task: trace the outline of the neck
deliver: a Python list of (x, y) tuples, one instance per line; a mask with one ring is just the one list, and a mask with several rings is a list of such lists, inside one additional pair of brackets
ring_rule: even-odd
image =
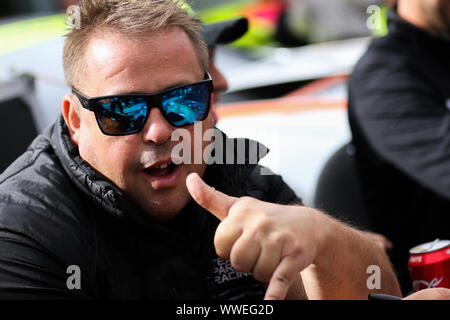
[(433, 8), (425, 7), (423, 2), (419, 0), (398, 0), (397, 10), (398, 14), (402, 19), (415, 26), (429, 33), (437, 35), (443, 31), (439, 30), (437, 22), (431, 23), (431, 19), (427, 18), (427, 12), (429, 15)]

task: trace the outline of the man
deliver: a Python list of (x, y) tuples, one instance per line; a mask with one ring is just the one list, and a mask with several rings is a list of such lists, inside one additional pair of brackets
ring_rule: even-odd
[(450, 59), (450, 37), (450, 1), (428, 0), (400, 0), (389, 14), (389, 34), (385, 37), (374, 40), (367, 52), (357, 65), (350, 79), (349, 100), (349, 117), (367, 208), (377, 230), (393, 242), (391, 257), (398, 274), (404, 293), (410, 292), (412, 286), (407, 267), (409, 251), (414, 246), (441, 238), (449, 238), (450, 184)]
[[(239, 18), (226, 21), (205, 25), (205, 26), (202, 32), (202, 36), (208, 48), (209, 56), (209, 65), (208, 70), (213, 80), (214, 85), (213, 102), (213, 106), (218, 106), (220, 99), (220, 94), (228, 89), (228, 84), (227, 80), (220, 70), (217, 67), (215, 61), (216, 45), (229, 44), (243, 36), (248, 31), (248, 20), (245, 18)], [(213, 112), (214, 122), (218, 122)]]
[[(281, 29), (277, 34), (277, 39), (288, 45), (300, 45), (360, 37), (369, 36), (371, 31), (367, 29), (367, 8), (372, 5), (380, 5), (380, 0), (354, 0), (338, 1), (316, 0), (288, 0), (287, 3), (288, 8), (282, 17), (280, 24)], [(286, 37), (286, 32), (291, 35), (290, 39)]]
[[(370, 291), (399, 295), (398, 285), (383, 250), (362, 232), (350, 228), (320, 212), (299, 205), (300, 201), (279, 176), (261, 176), (259, 166), (250, 164), (212, 164), (187, 161), (179, 164), (173, 151), (179, 142), (171, 138), (178, 127), (193, 136), (201, 123), (201, 134), (214, 126), (209, 106), (212, 85), (209, 74), (207, 49), (199, 35), (200, 24), (173, 0), (85, 0), (80, 3), (81, 29), (75, 29), (67, 36), (64, 52), (64, 67), (67, 81), (74, 93), (64, 96), (62, 104), (62, 116), (33, 143), (29, 150), (0, 176), (0, 297), (4, 298), (163, 299), (191, 299), (206, 298), (225, 299), (264, 298), (268, 299), (305, 298), (303, 289), (309, 298), (365, 299)], [(368, 285), (368, 266), (377, 266), (375, 286)], [(199, 148), (196, 139), (191, 139), (191, 151)]]

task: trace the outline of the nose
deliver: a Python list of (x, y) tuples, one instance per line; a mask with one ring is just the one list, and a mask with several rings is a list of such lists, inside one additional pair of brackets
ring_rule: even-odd
[(144, 142), (153, 142), (157, 144), (162, 144), (168, 141), (171, 137), (174, 127), (171, 126), (164, 117), (161, 112), (158, 108), (152, 108), (148, 119), (143, 129), (142, 134)]

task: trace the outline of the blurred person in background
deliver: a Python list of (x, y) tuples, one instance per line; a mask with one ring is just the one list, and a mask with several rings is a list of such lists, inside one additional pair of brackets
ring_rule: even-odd
[(62, 6), (64, 9), (67, 8), (72, 5), (77, 5), (79, 2), (79, 0), (59, 0), (62, 2)]
[(367, 8), (371, 5), (381, 5), (383, 1), (377, 0), (336, 0), (332, 1), (326, 0), (286, 0), (287, 6), (286, 11), (281, 18), (278, 32), (276, 38), (282, 43), (287, 45), (294, 46), (359, 37), (368, 36), (372, 33), (367, 27)]
[[(208, 47), (209, 55), (209, 65), (208, 70), (213, 80), (214, 88), (213, 97), (212, 95), (214, 109), (219, 104), (221, 95), (224, 92), (228, 89), (228, 84), (227, 80), (220, 70), (217, 67), (215, 61), (216, 46), (228, 44), (242, 37), (247, 31), (249, 26), (247, 18), (239, 18), (211, 24), (205, 25), (202, 34), (203, 39)], [(213, 112), (214, 122), (217, 123), (217, 118)]]
[(50, 13), (60, 11), (67, 7), (69, 4), (74, 4), (75, 0), (69, 1), (71, 0), (22, 0), (18, 1), (14, 0), (4, 0), (0, 2), (0, 17), (13, 16), (22, 15)]
[(389, 13), (389, 33), (386, 37), (375, 39), (364, 56), (356, 66), (349, 82), (349, 117), (366, 205), (376, 230), (389, 238), (394, 246), (390, 254), (404, 293), (410, 292), (412, 286), (407, 268), (409, 251), (413, 246), (432, 241), (437, 238), (448, 239), (450, 235), (450, 48), (450, 0), (399, 0)]

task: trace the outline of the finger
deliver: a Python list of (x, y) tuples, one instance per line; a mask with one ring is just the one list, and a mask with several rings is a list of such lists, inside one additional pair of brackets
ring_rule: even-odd
[(366, 233), (369, 237), (370, 238), (375, 241), (381, 246), (385, 249), (390, 250), (393, 248), (393, 244), (384, 236), (380, 234), (370, 232), (366, 232)]
[(287, 256), (283, 258), (273, 274), (268, 286), (265, 297), (265, 300), (281, 300), (285, 298), (293, 282), (296, 278), (297, 273), (299, 270), (299, 259), (294, 256)]
[(230, 260), (232, 264), (233, 268), (240, 272), (251, 272), (254, 268), (259, 257), (261, 252), (261, 247), (258, 242), (251, 238), (244, 235), (239, 238), (235, 243), (232, 248), (230, 256)]
[(290, 288), (285, 298), (285, 300), (309, 300), (308, 296), (307, 295), (306, 290), (304, 286), (302, 277), (300, 272), (297, 272), (296, 277), (296, 278)]
[(214, 245), (218, 256), (224, 259), (230, 259), (231, 253), (235, 244), (241, 236), (243, 232), (242, 227), (240, 224), (234, 222), (233, 219), (228, 218), (221, 222), (217, 228), (214, 240)]
[(430, 288), (432, 289), (427, 289), (421, 290), (411, 295), (404, 298), (404, 300), (450, 300), (450, 289), (442, 288)]
[(269, 244), (264, 246), (258, 259), (253, 270), (253, 275), (255, 279), (263, 283), (268, 283), (271, 279), (273, 274), (280, 262), (282, 251), (282, 245), (277, 243), (273, 244)]
[(186, 182), (187, 188), (194, 200), (201, 206), (210, 212), (220, 220), (222, 221), (228, 216), (228, 212), (232, 205), (237, 202), (238, 198), (231, 197), (209, 186), (200, 178), (198, 174), (194, 173), (188, 176)]
[(384, 245), (387, 250), (392, 250), (393, 248), (393, 243), (389, 240), (386, 238), (384, 238)]

